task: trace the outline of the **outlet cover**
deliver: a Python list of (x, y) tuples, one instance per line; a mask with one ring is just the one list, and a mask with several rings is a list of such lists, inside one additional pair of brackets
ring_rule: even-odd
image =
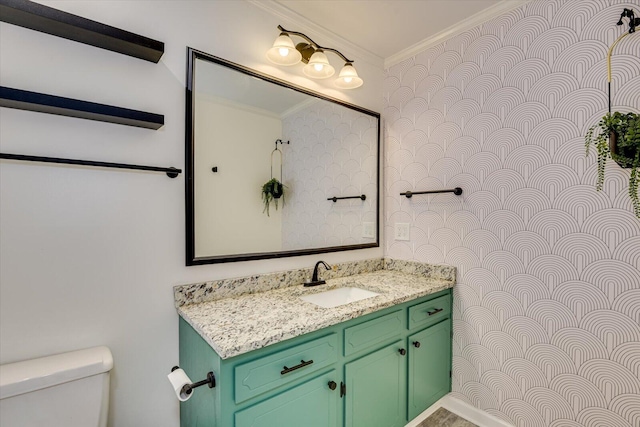
[(363, 238), (375, 238), (375, 223), (373, 222), (363, 222), (362, 235)]
[(410, 224), (408, 223), (395, 223), (395, 240), (404, 241), (409, 241), (410, 239)]

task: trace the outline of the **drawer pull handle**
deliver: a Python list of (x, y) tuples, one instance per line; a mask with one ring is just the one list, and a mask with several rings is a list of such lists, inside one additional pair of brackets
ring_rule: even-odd
[(405, 356), (406, 354), (406, 350), (403, 348), (402, 348), (398, 350), (400, 354), (400, 355)]
[(301, 363), (297, 365), (290, 368), (286, 366), (284, 366), (282, 372), (281, 370), (281, 375), (283, 375), (309, 365), (313, 363), (313, 360), (306, 361), (302, 360), (301, 359)]
[(337, 383), (334, 381), (329, 381), (328, 384), (329, 389), (331, 390), (335, 390), (337, 387)]
[(427, 312), (428, 316), (431, 316), (440, 312), (443, 311), (443, 308), (439, 308), (432, 311), (429, 311)]
[(422, 344), (418, 341), (414, 341), (413, 344), (415, 348), (419, 348), (421, 345)]

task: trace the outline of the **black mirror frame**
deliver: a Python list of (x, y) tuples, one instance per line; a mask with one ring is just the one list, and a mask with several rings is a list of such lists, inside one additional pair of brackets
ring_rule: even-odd
[[(380, 207), (381, 185), (380, 181), (381, 143), (381, 114), (312, 91), (223, 59), (192, 48), (187, 47), (186, 101), (185, 142), (185, 192), (186, 222), (186, 266), (256, 260), (309, 255), (323, 253), (380, 247)], [(332, 102), (376, 118), (378, 123), (377, 128), (377, 160), (376, 187), (377, 191), (376, 206), (376, 241), (371, 243), (314, 248), (285, 251), (202, 257), (195, 257), (195, 197), (194, 175), (195, 169), (194, 152), (194, 104), (193, 89), (196, 58), (219, 64), (249, 75), (305, 94)]]

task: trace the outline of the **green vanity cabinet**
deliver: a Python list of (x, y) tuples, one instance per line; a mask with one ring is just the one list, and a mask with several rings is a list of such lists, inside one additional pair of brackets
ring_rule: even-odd
[(194, 390), (192, 398), (181, 403), (181, 427), (402, 427), (450, 390), (451, 348), (451, 289), (410, 301), (230, 358), (222, 359), (186, 321), (180, 318), (180, 366), (196, 382), (212, 370), (216, 378), (216, 387), (212, 389), (203, 386)]

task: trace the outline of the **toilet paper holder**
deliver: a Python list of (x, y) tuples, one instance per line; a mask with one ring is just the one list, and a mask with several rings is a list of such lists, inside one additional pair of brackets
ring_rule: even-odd
[[(181, 392), (185, 393), (186, 395), (190, 395), (194, 389), (203, 385), (207, 384), (210, 388), (214, 388), (216, 384), (215, 379), (214, 373), (211, 371), (207, 373), (207, 378), (201, 381), (195, 382), (196, 383), (187, 384), (182, 387)], [(174, 370), (180, 369), (179, 366), (174, 366), (171, 370), (171, 372), (176, 371)]]

